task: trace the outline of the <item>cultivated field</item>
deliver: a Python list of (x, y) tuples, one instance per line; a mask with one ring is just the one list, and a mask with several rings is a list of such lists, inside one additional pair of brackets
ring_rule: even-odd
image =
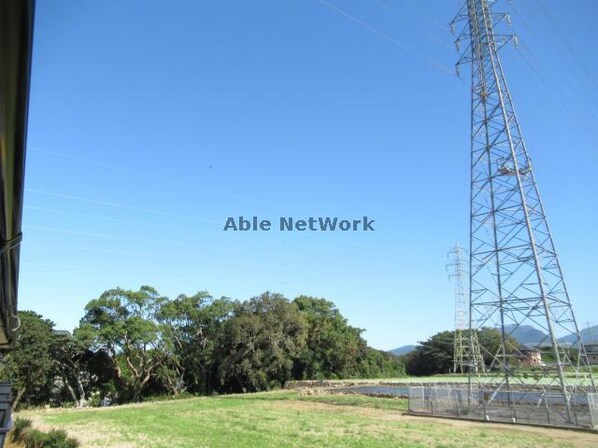
[(80, 440), (82, 448), (91, 447), (129, 448), (216, 447), (453, 447), (459, 448), (484, 446), (505, 448), (528, 447), (598, 447), (598, 434), (584, 432), (425, 418), (405, 415), (407, 400), (346, 395), (300, 395), (294, 391), (276, 392), (166, 401), (99, 409), (26, 411), (17, 416), (32, 419), (37, 428), (57, 427), (66, 429), (70, 435)]

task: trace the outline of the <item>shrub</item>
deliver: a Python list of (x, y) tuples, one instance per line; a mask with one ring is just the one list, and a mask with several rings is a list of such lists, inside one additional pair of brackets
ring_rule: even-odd
[(31, 420), (19, 418), (15, 420), (11, 433), (11, 441), (17, 443), (22, 443), (25, 448), (76, 448), (80, 445), (77, 440), (70, 438), (65, 430), (61, 430), (53, 429), (48, 433), (40, 431), (31, 427), (32, 424)]
[(24, 432), (22, 440), (24, 444), (25, 448), (44, 448), (47, 438), (47, 434), (43, 432), (36, 429), (29, 429)]
[(76, 448), (80, 445), (75, 439), (69, 438), (65, 430), (59, 430), (53, 429), (47, 434), (47, 438), (43, 445), (43, 448)]
[(25, 431), (32, 427), (32, 423), (30, 419), (17, 418), (14, 422), (11, 432), (11, 442), (20, 442), (22, 439)]

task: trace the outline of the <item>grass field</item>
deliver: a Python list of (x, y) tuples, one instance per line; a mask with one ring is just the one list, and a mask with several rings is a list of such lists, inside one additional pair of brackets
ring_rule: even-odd
[(415, 417), (405, 415), (407, 400), (347, 395), (302, 396), (293, 391), (276, 392), (167, 401), (98, 409), (72, 410), (46, 410), (22, 412), (18, 416), (32, 419), (37, 428), (63, 428), (80, 441), (82, 448), (91, 447), (132, 448), (269, 447), (474, 447), (591, 447), (598, 446), (598, 434), (561, 430)]

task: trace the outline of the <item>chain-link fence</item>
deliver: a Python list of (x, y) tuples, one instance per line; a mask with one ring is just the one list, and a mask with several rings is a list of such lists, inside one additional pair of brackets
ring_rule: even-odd
[(553, 390), (531, 389), (505, 390), (464, 385), (437, 386), (436, 385), (409, 387), (409, 409), (411, 413), (489, 421), (542, 425), (560, 427), (572, 427), (598, 429), (598, 394), (566, 394)]

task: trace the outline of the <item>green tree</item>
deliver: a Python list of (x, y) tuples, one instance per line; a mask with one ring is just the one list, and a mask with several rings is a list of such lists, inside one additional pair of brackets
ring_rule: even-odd
[[(478, 341), (481, 348), (482, 348), (481, 352), (486, 368), (493, 369), (497, 368), (497, 360), (501, 355), (503, 350), (502, 337), (501, 333), (499, 329), (486, 327), (478, 331)], [(512, 354), (518, 351), (521, 345), (512, 337), (507, 337), (507, 341), (505, 345), (505, 352), (508, 354)]]
[(17, 333), (17, 338), (14, 350), (4, 359), (3, 376), (11, 381), (16, 389), (16, 394), (13, 403), (13, 409), (17, 408), (21, 402), (37, 405), (48, 402), (55, 372), (55, 364), (51, 354), (55, 339), (53, 328), (55, 324), (32, 311), (22, 311), (18, 313), (20, 321), (20, 327)]
[(369, 347), (366, 348), (365, 356), (360, 360), (359, 369), (359, 376), (365, 378), (393, 378), (405, 376), (405, 367), (398, 357), (386, 352)]
[(449, 373), (453, 366), (454, 340), (454, 332), (450, 331), (443, 331), (422, 342), (410, 353), (406, 355), (406, 372), (411, 375), (422, 376), (444, 373)]
[(305, 296), (299, 296), (293, 302), (306, 320), (308, 329), (306, 346), (296, 361), (294, 372), (296, 377), (301, 379), (346, 378), (361, 376), (360, 364), (366, 356), (366, 343), (361, 336), (362, 330), (348, 325), (347, 321), (333, 303), (324, 299)]
[[(404, 356), (407, 374), (421, 376), (448, 373), (453, 369), (454, 345), (454, 331), (444, 331), (436, 334), (427, 340), (419, 343), (415, 350)], [(481, 350), (485, 365), (490, 368), (496, 364), (496, 357), (501, 353), (502, 339), (500, 332), (496, 329), (492, 328), (483, 328), (477, 332), (477, 337)], [(516, 340), (510, 337), (507, 341), (507, 353), (513, 353), (519, 346)]]
[(156, 375), (158, 369), (164, 361), (164, 354), (160, 347), (160, 334), (156, 316), (166, 299), (160, 296), (154, 288), (143, 285), (138, 292), (119, 288), (106, 291), (100, 297), (89, 302), (85, 309), (85, 315), (78, 330), (80, 337), (90, 340), (92, 349), (106, 351), (112, 358), (116, 375), (122, 388), (117, 398), (122, 401), (130, 398), (136, 401), (140, 399), (146, 386)]
[(56, 332), (52, 346), (52, 356), (55, 366), (56, 371), (61, 378), (65, 389), (68, 393), (70, 399), (79, 407), (85, 404), (87, 397), (87, 392), (84, 384), (90, 373), (85, 368), (84, 362), (89, 348), (78, 338), (65, 331), (60, 332)]
[(219, 364), (217, 373), (221, 389), (228, 392), (250, 392), (270, 389), (281, 386), (291, 378), (294, 360), (304, 348), (306, 339), (306, 324), (297, 307), (281, 295), (267, 292), (246, 302), (236, 304), (232, 317), (223, 326), (218, 345)]
[(215, 368), (215, 360), (214, 356), (217, 337), (225, 321), (232, 311), (233, 303), (230, 299), (224, 298), (214, 300), (207, 292), (203, 291), (191, 296), (181, 295), (174, 300), (164, 302), (157, 316), (162, 336), (162, 346), (167, 356), (164, 363), (160, 367), (158, 371), (168, 390), (175, 394), (185, 390), (207, 394), (212, 390), (212, 375)]

